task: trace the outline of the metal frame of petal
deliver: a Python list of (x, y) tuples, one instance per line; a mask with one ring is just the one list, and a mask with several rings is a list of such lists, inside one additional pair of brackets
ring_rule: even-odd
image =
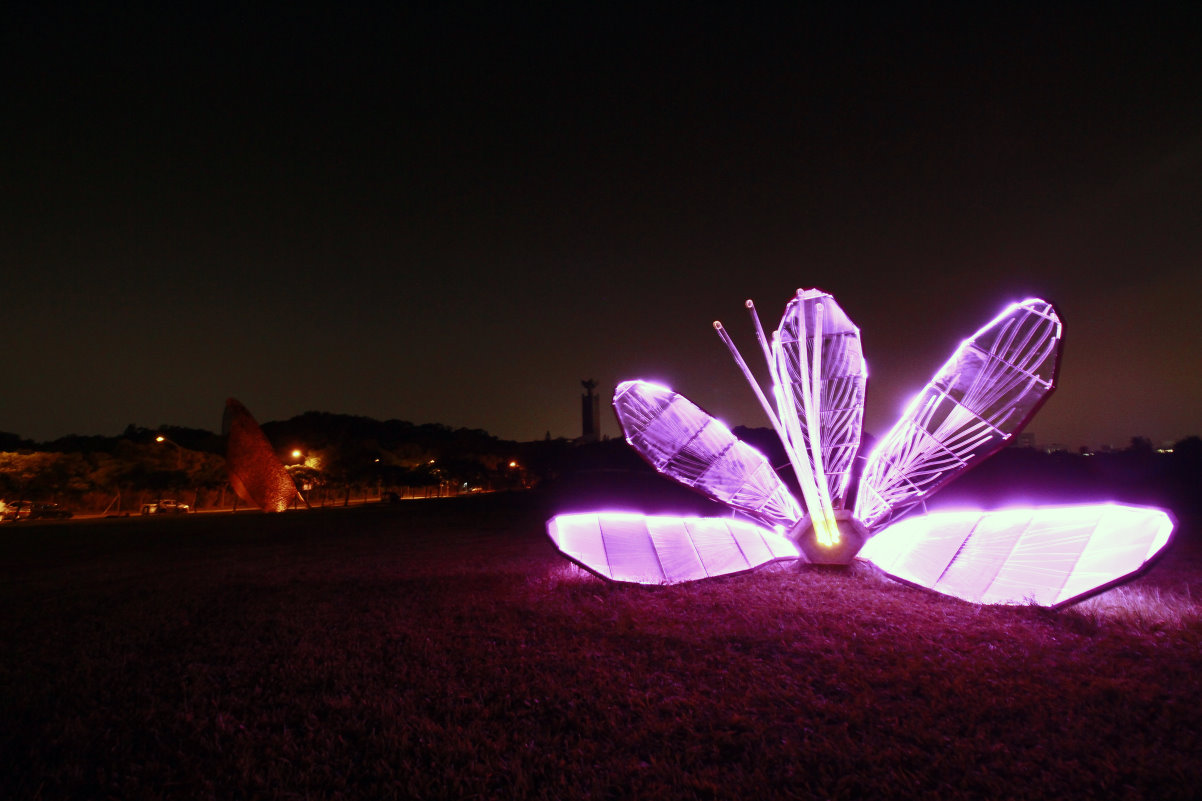
[[(614, 408), (629, 443), (658, 472), (746, 514), (763, 524), (717, 518), (669, 518), (617, 512), (562, 515), (548, 521), (548, 534), (568, 559), (606, 579), (650, 584), (675, 583), (743, 572), (782, 558), (821, 564), (846, 564), (858, 556), (901, 582), (980, 604), (1032, 603), (1057, 609), (1121, 583), (1146, 570), (1170, 540), (1175, 523), (1162, 509), (1108, 504), (906, 515), (916, 504), (1005, 445), (1026, 424), (1056, 388), (1064, 328), (1054, 305), (1037, 297), (1013, 304), (961, 343), (874, 451), (855, 490), (855, 513), (842, 509), (848, 472), (847, 446), (859, 436), (865, 371), (858, 330), (829, 295), (819, 290), (798, 290), (769, 344), (751, 302), (747, 302), (773, 381), (774, 408), (720, 323), (714, 324), (753, 389), (789, 455), (802, 492), (804, 511), (762, 456), (686, 398), (663, 386), (641, 381), (624, 381), (615, 391)], [(824, 471), (828, 458), (840, 474), (832, 483)]]
[(803, 511), (766, 459), (759, 451), (735, 437), (726, 426), (683, 396), (665, 387), (647, 381), (625, 381), (615, 389), (613, 403), (616, 416), (630, 446), (659, 473), (715, 500), (740, 510), (768, 527), (792, 527), (803, 515)]
[(961, 344), (909, 406), (899, 421), (881, 440), (868, 459), (859, 483), (854, 509), (856, 517), (873, 532), (902, 517), (911, 508), (1006, 445), (1014, 434), (1023, 429), (1054, 391), (1058, 379), (1063, 326), (1056, 307), (1046, 300), (1034, 298), (1012, 304)]

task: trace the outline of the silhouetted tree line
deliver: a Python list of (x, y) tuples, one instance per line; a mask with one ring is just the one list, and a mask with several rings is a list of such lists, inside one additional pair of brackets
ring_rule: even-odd
[(1098, 453), (1044, 452), (1028, 448), (1006, 448), (951, 483), (932, 499), (932, 504), (945, 506), (960, 501), (978, 502), (995, 506), (1015, 501), (1045, 504), (1110, 500), (1161, 507), (1172, 511), (1184, 529), (1202, 523), (1202, 438), (1191, 436), (1176, 443), (1170, 452), (1157, 452), (1145, 438), (1135, 438), (1125, 450)]
[[(504, 441), (481, 430), (309, 411), (289, 420), (265, 423), (262, 428), (299, 484), (325, 495), (348, 498), (353, 493), (383, 493), (399, 488), (432, 488), (449, 493), (540, 487), (562, 508), (576, 503), (594, 508), (627, 506), (645, 511), (718, 511), (714, 504), (660, 476), (621, 438), (585, 443), (549, 438), (530, 442)], [(123, 509), (132, 510), (147, 499), (174, 497), (203, 507), (232, 502), (224, 467), (224, 438), (217, 432), (177, 426), (139, 427), (131, 424), (119, 437), (71, 436), (40, 444), (0, 431), (0, 498), (54, 501), (96, 511), (120, 496)], [(1056, 504), (1108, 499), (1167, 507), (1186, 525), (1202, 521), (1202, 439), (1194, 435), (1177, 443), (1169, 453), (1157, 452), (1148, 440), (1136, 437), (1125, 450), (1103, 453), (1047, 453), (1027, 448), (1005, 448), (956, 479), (928, 500), (931, 508), (967, 503), (996, 507), (1014, 502)], [(772, 429), (735, 427), (735, 434), (764, 453), (786, 483), (796, 488), (786, 454)], [(867, 435), (860, 456), (865, 457), (875, 444)]]
[[(299, 485), (321, 498), (347, 498), (417, 488), (428, 494), (460, 494), (465, 492), (526, 488), (557, 472), (569, 441), (549, 439), (528, 444), (502, 440), (481, 430), (309, 411), (289, 420), (265, 423), (262, 429)], [(130, 424), (119, 436), (74, 435), (39, 443), (0, 431), (0, 499), (56, 502), (83, 512), (110, 508), (136, 512), (143, 503), (168, 496), (202, 508), (234, 503), (224, 466), (225, 439), (219, 432), (167, 425), (151, 429)]]
[(226, 481), (223, 458), (217, 454), (156, 443), (153, 436), (133, 437), (69, 437), (43, 444), (21, 442), (16, 449), (0, 451), (0, 499), (45, 501), (59, 503), (77, 511), (136, 510), (142, 503), (162, 497), (177, 497), (194, 504), (204, 493), (220, 488)]

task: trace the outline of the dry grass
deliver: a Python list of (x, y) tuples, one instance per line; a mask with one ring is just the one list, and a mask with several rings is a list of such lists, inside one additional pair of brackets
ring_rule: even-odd
[(780, 569), (685, 586), (644, 588), (607, 584), (557, 558), (541, 531), (549, 509), (528, 496), (496, 496), (360, 509), (0, 529), (0, 720), (0, 796), (7, 798), (1099, 798), (1194, 798), (1202, 748), (1202, 627), (1188, 589), (1194, 580), (1168, 563), (1134, 585), (1064, 612), (976, 607), (907, 588), (865, 570)]
[(1133, 585), (1117, 587), (1103, 594), (1086, 600), (1067, 610), (1067, 614), (1079, 616), (1101, 627), (1105, 625), (1122, 627), (1137, 633), (1150, 634), (1175, 632), (1199, 627), (1202, 623), (1202, 605), (1187, 592), (1165, 591), (1156, 586)]

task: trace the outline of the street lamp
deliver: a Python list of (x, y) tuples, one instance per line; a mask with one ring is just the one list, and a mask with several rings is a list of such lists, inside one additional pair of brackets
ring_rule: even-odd
[(177, 457), (176, 462), (176, 470), (183, 470), (183, 461), (182, 457), (183, 448), (177, 443), (163, 435), (159, 434), (155, 438), (156, 443), (165, 443), (169, 444), (175, 448)]

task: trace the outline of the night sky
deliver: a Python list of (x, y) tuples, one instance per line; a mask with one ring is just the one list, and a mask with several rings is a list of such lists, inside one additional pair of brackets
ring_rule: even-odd
[(1040, 443), (1125, 445), (1136, 434), (1160, 442), (1202, 432), (1202, 5), (1162, 3), (1002, 6), (991, 14), (923, 4), (923, 11), (825, 8), (785, 12), (683, 5), (674, 11), (553, 3), (467, 7), (456, 3), (299, 5), (250, 11), (234, 3), (190, 12), (166, 3), (134, 13), (50, 4), (0, 13), (0, 57), (4, 78), (0, 159), (1, 430), (40, 440), (71, 434), (118, 434), (128, 423), (219, 428), (225, 397), (239, 397), (261, 422), (318, 410), (484, 429), (508, 440), (580, 435), (580, 379), (596, 378), (605, 394), (622, 378), (660, 379), (732, 425), (767, 423), (710, 324), (719, 318), (758, 364), (743, 299), (754, 298), (769, 330), (798, 286), (829, 290), (861, 328), (870, 372), (866, 429), (881, 435), (957, 344), (1011, 300), (1037, 294), (1057, 302), (1067, 327), (1059, 389), (1030, 427)]

